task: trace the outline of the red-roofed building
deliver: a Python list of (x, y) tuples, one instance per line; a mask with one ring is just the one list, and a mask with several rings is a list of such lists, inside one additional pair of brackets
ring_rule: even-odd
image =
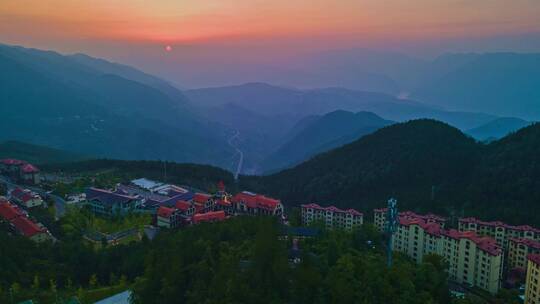
[(11, 222), (20, 234), (31, 239), (36, 242), (41, 242), (50, 239), (50, 236), (45, 228), (33, 222), (25, 216), (21, 216), (12, 220)]
[(8, 221), (8, 222), (14, 219), (15, 218), (22, 216), (26, 216), (26, 214), (20, 209), (16, 206), (6, 201), (2, 201), (1, 203), (0, 201), (0, 216), (4, 221)]
[(524, 304), (536, 304), (540, 303), (540, 254), (532, 254), (528, 256), (528, 262), (526, 278), (525, 289), (525, 299)]
[(186, 201), (180, 200), (176, 202), (175, 206), (176, 210), (177, 208), (181, 214), (187, 217), (189, 217), (196, 213), (196, 207), (191, 203)]
[(221, 221), (226, 219), (226, 215), (224, 211), (215, 211), (213, 212), (209, 212), (205, 213), (195, 214), (192, 219), (193, 224), (196, 224), (204, 222), (212, 222)]
[(463, 218), (459, 219), (459, 231), (474, 231), (481, 235), (489, 236), (496, 239), (497, 243), (505, 248), (508, 246), (508, 242), (510, 238), (523, 238), (533, 240), (540, 242), (540, 229), (525, 225), (515, 226), (506, 224), (506, 223), (498, 221), (483, 221), (470, 217), (468, 218)]
[(253, 193), (245, 191), (235, 195), (231, 200), (233, 204), (235, 212), (256, 215), (266, 215), (281, 216), (283, 213), (283, 206), (280, 200), (275, 199), (267, 197), (263, 195)]
[(501, 280), (503, 256), (502, 249), (493, 238), (480, 236), (472, 231), (445, 230), (433, 217), (428, 217), (409, 212), (404, 212), (399, 214), (397, 230), (392, 240), (392, 248), (409, 256), (419, 263), (423, 262), (423, 257), (428, 254), (436, 254), (442, 256), (449, 264), (448, 272), (450, 279), (459, 283), (478, 287), (494, 294), (498, 292)]
[(0, 161), (0, 173), (4, 174), (17, 181), (24, 182), (31, 184), (38, 184), (40, 181), (39, 169), (35, 166), (24, 161), (15, 159), (4, 159)]
[(27, 208), (30, 208), (39, 206), (43, 205), (43, 201), (41, 197), (37, 194), (27, 189), (16, 188), (10, 192), (10, 197), (12, 201), (18, 204)]
[(195, 207), (197, 211), (195, 213), (212, 211), (214, 209), (214, 205), (215, 203), (213, 198), (211, 195), (203, 193), (195, 193), (194, 197), (193, 197), (192, 201), (195, 206)]
[[(424, 215), (417, 214), (411, 211), (399, 212), (399, 216), (411, 216), (424, 219), (425, 221), (430, 222), (438, 223), (440, 225), (444, 228), (446, 222), (446, 218), (433, 214), (429, 213)], [(374, 209), (374, 224), (380, 232), (384, 231), (386, 224), (387, 212), (387, 208), (380, 208), (378, 209)]]
[(510, 238), (508, 241), (508, 258), (507, 256), (508, 269), (513, 269), (518, 268), (523, 270), (527, 270), (527, 257), (532, 254), (540, 254), (540, 242), (534, 240), (522, 238)]
[(27, 214), (20, 209), (15, 205), (7, 201), (3, 200), (0, 203), (0, 220), (8, 223), (18, 232), (22, 235), (31, 239), (36, 242), (40, 242), (51, 239), (52, 237), (46, 228), (41, 225), (34, 222), (28, 218)]
[(350, 230), (363, 224), (363, 213), (353, 209), (342, 210), (334, 206), (322, 207), (320, 205), (312, 203), (313, 204), (307, 204), (301, 205), (302, 223), (307, 226), (316, 221), (322, 221), (328, 229), (345, 229)]
[(181, 220), (180, 214), (178, 210), (179, 209), (166, 207), (164, 206), (160, 206), (157, 211), (156, 218), (157, 216), (157, 218), (156, 222), (158, 227), (169, 228), (176, 228), (180, 226)]

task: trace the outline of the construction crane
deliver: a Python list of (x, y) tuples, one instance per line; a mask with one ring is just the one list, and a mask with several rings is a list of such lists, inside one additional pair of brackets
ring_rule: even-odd
[(388, 240), (387, 251), (387, 261), (388, 267), (392, 267), (392, 249), (393, 237), (396, 231), (398, 222), (398, 217), (397, 200), (394, 198), (390, 198), (388, 201), (386, 219), (386, 224), (385, 231), (387, 235)]

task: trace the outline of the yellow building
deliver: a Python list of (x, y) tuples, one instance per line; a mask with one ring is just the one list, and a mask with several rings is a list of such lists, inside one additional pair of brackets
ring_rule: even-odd
[(461, 231), (474, 231), (479, 234), (485, 236), (489, 236), (496, 239), (497, 243), (507, 249), (509, 238), (521, 238), (533, 240), (540, 242), (540, 229), (535, 228), (527, 225), (523, 225), (517, 226), (509, 225), (503, 222), (497, 221), (488, 222), (479, 220), (471, 217), (472, 218), (463, 218), (459, 220), (459, 225), (458, 229)]
[(507, 259), (508, 265), (508, 269), (515, 269), (517, 268), (527, 270), (527, 257), (531, 254), (540, 254), (540, 242), (528, 239), (522, 238), (510, 238), (508, 241), (508, 255)]
[(308, 225), (315, 221), (322, 221), (329, 230), (334, 228), (350, 230), (363, 224), (363, 213), (353, 209), (342, 210), (334, 206), (322, 207), (320, 205), (312, 203), (313, 204), (307, 204), (301, 205), (302, 225)]
[(540, 255), (536, 254), (528, 255), (528, 262), (526, 279), (525, 296), (525, 304), (536, 304), (540, 303)]
[(428, 254), (436, 254), (441, 256), (449, 263), (449, 278), (458, 283), (481, 288), (493, 294), (498, 292), (501, 280), (503, 256), (501, 248), (492, 237), (479, 237), (475, 232), (462, 232), (455, 230), (446, 230), (431, 216), (420, 216), (411, 212), (409, 213), (400, 213), (398, 228), (393, 240), (393, 249), (403, 253), (414, 259), (418, 263), (422, 262), (424, 256)]
[[(404, 212), (400, 212), (398, 216), (406, 216), (420, 218), (424, 220), (429, 223), (439, 223), (443, 227), (445, 226), (446, 220), (445, 218), (437, 215), (432, 214), (420, 215), (415, 213), (411, 211), (406, 211)], [(374, 209), (374, 224), (379, 231), (383, 232), (385, 228), (386, 224), (386, 220), (387, 208), (381, 208), (379, 209)]]

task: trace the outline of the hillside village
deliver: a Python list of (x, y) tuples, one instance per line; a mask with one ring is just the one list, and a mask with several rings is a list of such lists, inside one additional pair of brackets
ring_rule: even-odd
[[(540, 296), (538, 283), (540, 279), (540, 229), (525, 225), (513, 226), (499, 221), (487, 222), (472, 218), (459, 218), (457, 227), (449, 227), (448, 218), (432, 214), (421, 215), (411, 211), (399, 212), (397, 231), (392, 237), (392, 250), (403, 254), (420, 264), (424, 257), (433, 254), (441, 256), (448, 264), (448, 271), (451, 281), (462, 287), (455, 289), (455, 295), (481, 291), (494, 295), (502, 288), (520, 288), (524, 282), (524, 297), (528, 303), (537, 303)], [(160, 182), (145, 178), (139, 178), (117, 184), (112, 188), (87, 187), (83, 193), (72, 193), (66, 199), (78, 209), (83, 209), (105, 221), (115, 221), (134, 214), (149, 215), (150, 222), (145, 225), (144, 234), (154, 237), (161, 230), (184, 229), (193, 225), (223, 221), (238, 216), (272, 216), (284, 226), (292, 226), (284, 205), (278, 199), (247, 191), (241, 191), (235, 194), (228, 193), (223, 182), (219, 182), (214, 193), (209, 193), (189, 187)], [(33, 210), (47, 207), (47, 202), (38, 193), (41, 180), (38, 167), (19, 160), (0, 160), (2, 179), (7, 186), (6, 197), (0, 197), (0, 217), (10, 230), (36, 242), (57, 241), (48, 229), (31, 216)], [(363, 213), (353, 209), (344, 210), (333, 206), (322, 206), (315, 203), (301, 204), (299, 224), (304, 227), (312, 227), (297, 234), (292, 238), (317, 236), (313, 229), (323, 229), (353, 231), (362, 225), (373, 224), (381, 234), (386, 234), (388, 208), (373, 209), (373, 222), (366, 223)], [(128, 234), (121, 230), (114, 237), (106, 238), (108, 244), (115, 245), (123, 238), (135, 233), (142, 234), (136, 229), (130, 229)], [(92, 237), (89, 233), (84, 239), (98, 243), (102, 241), (100, 236)], [(295, 249), (299, 245), (294, 241)]]

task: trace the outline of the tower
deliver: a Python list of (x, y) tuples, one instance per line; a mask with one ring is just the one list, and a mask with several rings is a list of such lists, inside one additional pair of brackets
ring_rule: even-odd
[(389, 198), (387, 208), (386, 224), (385, 231), (387, 235), (388, 239), (387, 250), (387, 262), (389, 268), (392, 264), (392, 249), (393, 237), (396, 231), (398, 222), (397, 200), (394, 198)]

